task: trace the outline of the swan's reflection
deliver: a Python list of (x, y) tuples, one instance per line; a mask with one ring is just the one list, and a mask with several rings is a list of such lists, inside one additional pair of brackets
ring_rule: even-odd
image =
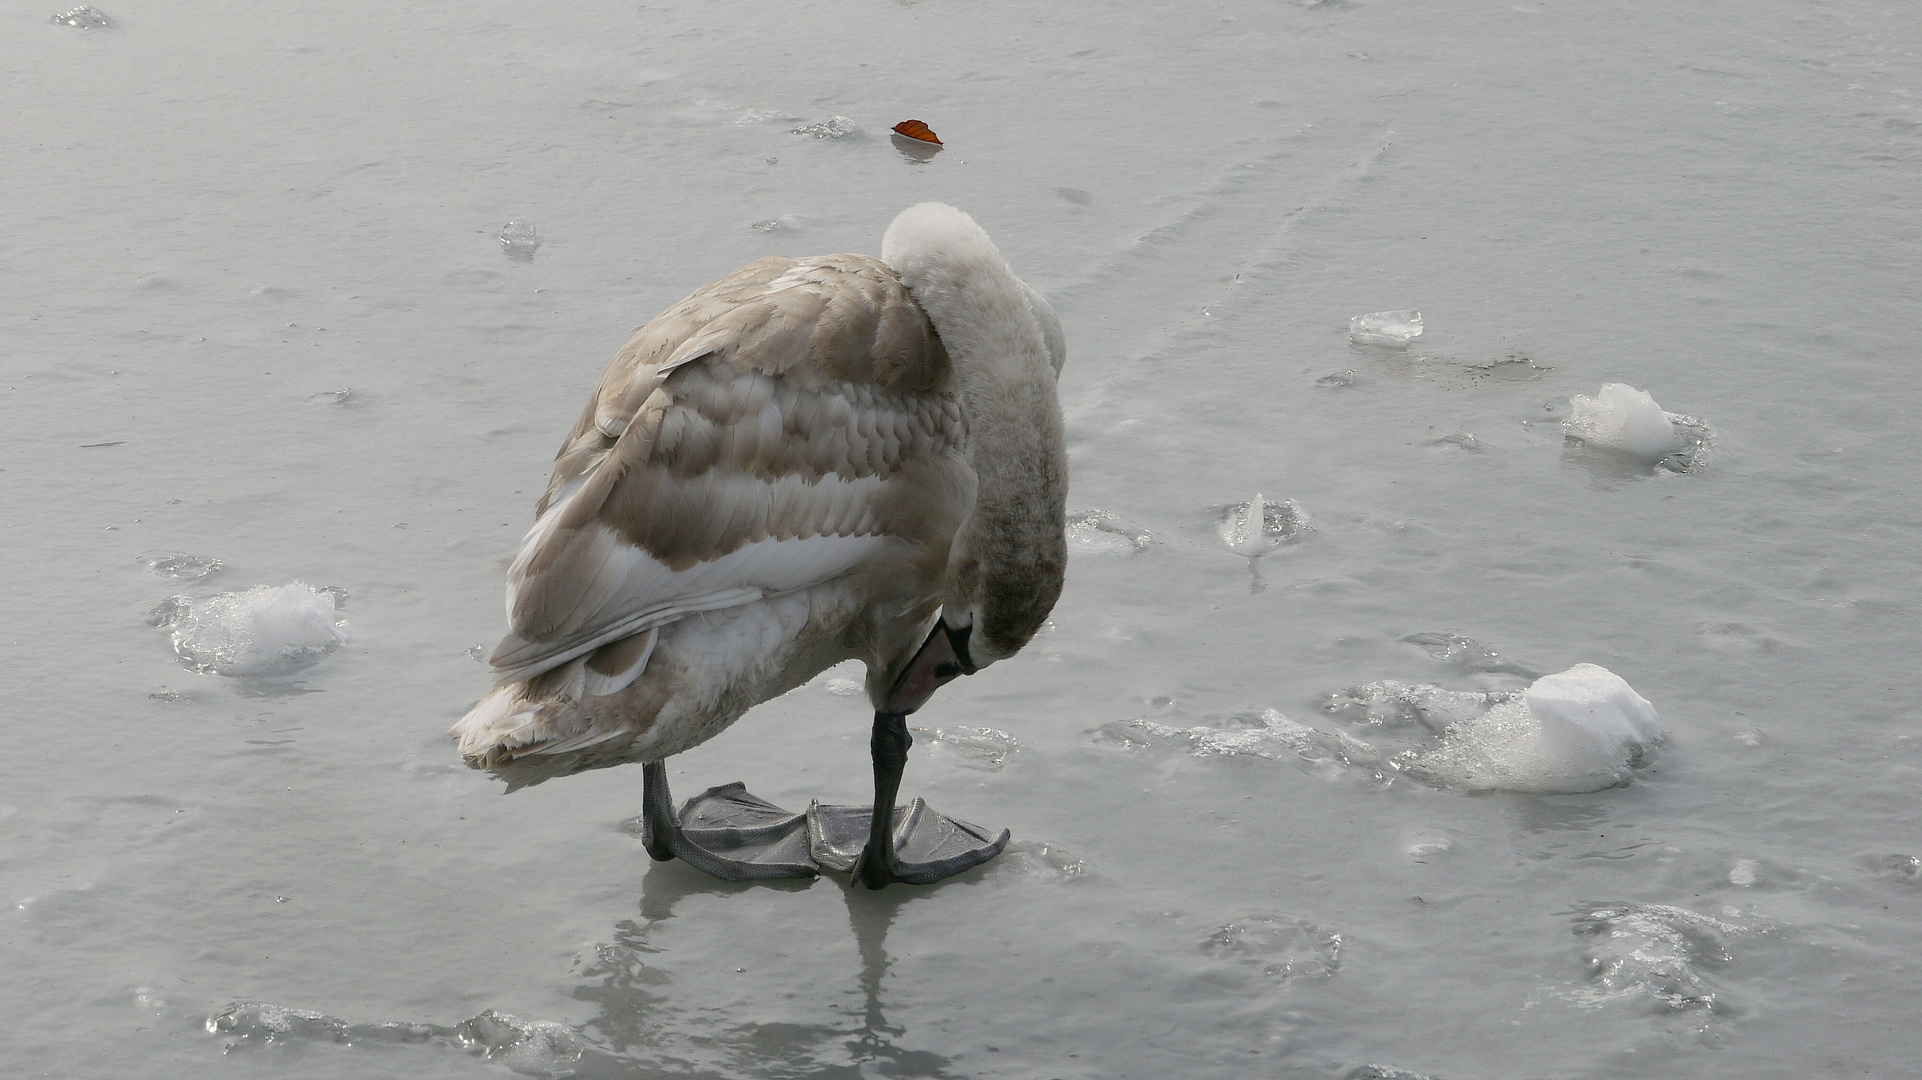
[[(646, 1075), (658, 1076), (663, 1065), (677, 1064), (689, 1075), (868, 1075), (944, 1077), (952, 1075), (948, 1058), (901, 1045), (907, 1028), (887, 1020), (882, 992), (892, 960), (886, 949), (886, 936), (900, 909), (917, 895), (904, 887), (871, 892), (835, 876), (820, 882), (727, 883), (669, 862), (651, 867), (643, 878), (638, 917), (615, 924), (613, 944), (598, 947), (596, 957), (580, 971), (587, 979), (573, 990), (574, 998), (596, 1004), (599, 1014), (582, 1026), (582, 1034), (630, 1068), (609, 1070), (612, 1060), (576, 1062), (576, 1069), (591, 1075), (633, 1072), (632, 1066), (647, 1061)], [(697, 978), (689, 978), (687, 992), (677, 993), (663, 940), (678, 905), (690, 897), (727, 898), (776, 890), (797, 892), (810, 888), (840, 888), (859, 955), (858, 983), (863, 999), (858, 1026), (772, 1022), (749, 1015), (732, 1017), (733, 1023), (714, 1027), (711, 1009), (688, 999), (700, 990)], [(835, 993), (832, 979), (817, 985), (815, 993), (824, 1000)]]

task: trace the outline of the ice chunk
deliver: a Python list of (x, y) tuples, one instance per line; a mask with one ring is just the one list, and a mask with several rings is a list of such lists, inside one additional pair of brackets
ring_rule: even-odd
[(519, 260), (531, 260), (540, 241), (534, 224), (524, 221), (514, 220), (506, 223), (499, 232), (497, 237), (506, 255)]
[(1597, 665), (1584, 663), (1537, 680), (1523, 693), (1523, 699), (1556, 750), (1571, 757), (1582, 755), (1617, 756), (1630, 747), (1651, 746), (1667, 736), (1656, 710), (1617, 674)]
[(1578, 394), (1570, 399), (1571, 415), (1563, 424), (1565, 435), (1593, 447), (1622, 453), (1650, 462), (1657, 461), (1678, 449), (1677, 431), (1670, 418), (1647, 392), (1622, 383), (1603, 384), (1597, 396)]
[(82, 5), (52, 16), (50, 21), (54, 24), (71, 26), (85, 29), (108, 28), (112, 25), (110, 18), (94, 7)]
[(1405, 772), (1441, 786), (1468, 791), (1509, 791), (1544, 794), (1595, 791), (1627, 782), (1632, 768), (1667, 736), (1655, 709), (1620, 677), (1596, 664), (1578, 664), (1566, 671), (1542, 677), (1519, 696), (1503, 695), (1483, 713), (1450, 723), (1433, 749), (1403, 751), (1393, 762)]
[(1393, 348), (1405, 348), (1409, 342), (1422, 334), (1424, 327), (1421, 313), (1417, 310), (1398, 310), (1359, 315), (1350, 319), (1349, 338), (1352, 345), (1383, 346)]
[(273, 674), (295, 669), (338, 647), (347, 638), (336, 619), (338, 590), (318, 590), (298, 580), (283, 586), (265, 586), (198, 599), (181, 596), (170, 598), (155, 609), (153, 623), (169, 630), (173, 649), (187, 665), (199, 672), (235, 676)]

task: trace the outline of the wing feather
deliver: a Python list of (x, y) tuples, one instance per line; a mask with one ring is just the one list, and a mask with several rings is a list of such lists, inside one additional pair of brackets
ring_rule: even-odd
[[(529, 678), (692, 614), (738, 605), (892, 562), (938, 577), (954, 522), (967, 509), (929, 501), (971, 499), (974, 484), (957, 479), (968, 468), (948, 358), (926, 317), (886, 265), (858, 255), (806, 260), (764, 259), (705, 287), (638, 330), (613, 360), (556, 460), (555, 471), (508, 577), (509, 633), (490, 658), (500, 683)], [(912, 479), (934, 494), (923, 497), (906, 489)], [(927, 485), (927, 469), (951, 478)], [(611, 678), (633, 675), (624, 662)]]

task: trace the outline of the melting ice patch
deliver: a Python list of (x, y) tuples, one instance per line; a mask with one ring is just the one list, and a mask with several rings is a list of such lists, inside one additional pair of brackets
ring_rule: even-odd
[(916, 733), (931, 736), (937, 751), (954, 763), (963, 767), (985, 771), (998, 771), (1019, 748), (1017, 740), (1008, 732), (984, 727), (957, 726), (952, 728), (916, 729)]
[(1105, 511), (1091, 510), (1069, 513), (1065, 530), (1071, 552), (1083, 554), (1128, 555), (1145, 549), (1154, 543), (1150, 534)]
[(151, 552), (140, 556), (137, 561), (151, 572), (163, 577), (185, 580), (197, 580), (222, 570), (223, 563), (218, 559), (177, 552)]
[(1359, 315), (1350, 319), (1349, 338), (1353, 345), (1405, 348), (1415, 338), (1422, 334), (1424, 328), (1421, 312), (1417, 310), (1398, 310)]
[(531, 260), (541, 242), (536, 229), (532, 223), (519, 220), (513, 220), (506, 223), (497, 234), (497, 238), (502, 246), (503, 251), (508, 257), (523, 261)]
[(112, 20), (96, 8), (89, 6), (78, 6), (63, 12), (54, 14), (50, 20), (53, 24), (77, 27), (83, 29), (100, 29), (111, 28)]
[(336, 616), (338, 590), (318, 590), (298, 580), (283, 586), (260, 586), (246, 591), (223, 593), (199, 599), (179, 595), (162, 602), (152, 611), (151, 624), (169, 631), (172, 647), (181, 660), (197, 672), (235, 676), (273, 674), (294, 670), (337, 648), (347, 637)]
[(1583, 958), (1588, 968), (1589, 986), (1570, 996), (1587, 1005), (1620, 1001), (1640, 1002), (1662, 1011), (1716, 1008), (1718, 992), (1704, 973), (1731, 961), (1730, 940), (1756, 931), (1671, 905), (1612, 902), (1582, 905), (1574, 921), (1573, 932), (1585, 941)]
[(1330, 778), (1354, 774), (1370, 782), (1388, 784), (1394, 768), (1373, 745), (1345, 733), (1325, 731), (1290, 719), (1276, 709), (1269, 708), (1254, 722), (1234, 721), (1237, 726), (1216, 727), (1203, 725), (1184, 728), (1139, 718), (1105, 726), (1101, 736), (1128, 749), (1155, 745), (1186, 746), (1194, 757), (1252, 757), (1293, 763), (1307, 771)]
[(266, 1003), (235, 1003), (204, 1022), (208, 1034), (228, 1036), (227, 1049), (304, 1042), (320, 1042), (346, 1045), (436, 1043), (500, 1062), (515, 1073), (551, 1078), (571, 1075), (589, 1047), (575, 1029), (550, 1021), (528, 1021), (490, 1009), (453, 1027), (423, 1023), (353, 1024), (321, 1013)]
[(817, 139), (845, 139), (862, 135), (862, 131), (850, 117), (836, 115), (828, 120), (812, 124), (798, 126), (792, 129), (791, 134), (803, 136), (810, 136)]
[(1316, 528), (1312, 518), (1299, 504), (1291, 500), (1275, 502), (1258, 493), (1251, 501), (1216, 508), (1216, 532), (1226, 547), (1237, 554), (1253, 559), (1262, 557), (1286, 543), (1298, 540)]
[(1298, 978), (1325, 978), (1336, 974), (1340, 965), (1341, 936), (1304, 920), (1285, 915), (1255, 913), (1216, 928), (1202, 944), (1203, 951), (1218, 958), (1235, 961), (1259, 970), (1266, 976), (1279, 980)]

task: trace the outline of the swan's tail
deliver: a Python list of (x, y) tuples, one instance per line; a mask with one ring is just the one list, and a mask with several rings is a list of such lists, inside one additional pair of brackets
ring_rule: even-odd
[(635, 727), (598, 720), (593, 709), (583, 707), (585, 657), (529, 679), (501, 684), (488, 693), (448, 731), (468, 765), (504, 774), (514, 788), (555, 776), (623, 763), (635, 736)]

